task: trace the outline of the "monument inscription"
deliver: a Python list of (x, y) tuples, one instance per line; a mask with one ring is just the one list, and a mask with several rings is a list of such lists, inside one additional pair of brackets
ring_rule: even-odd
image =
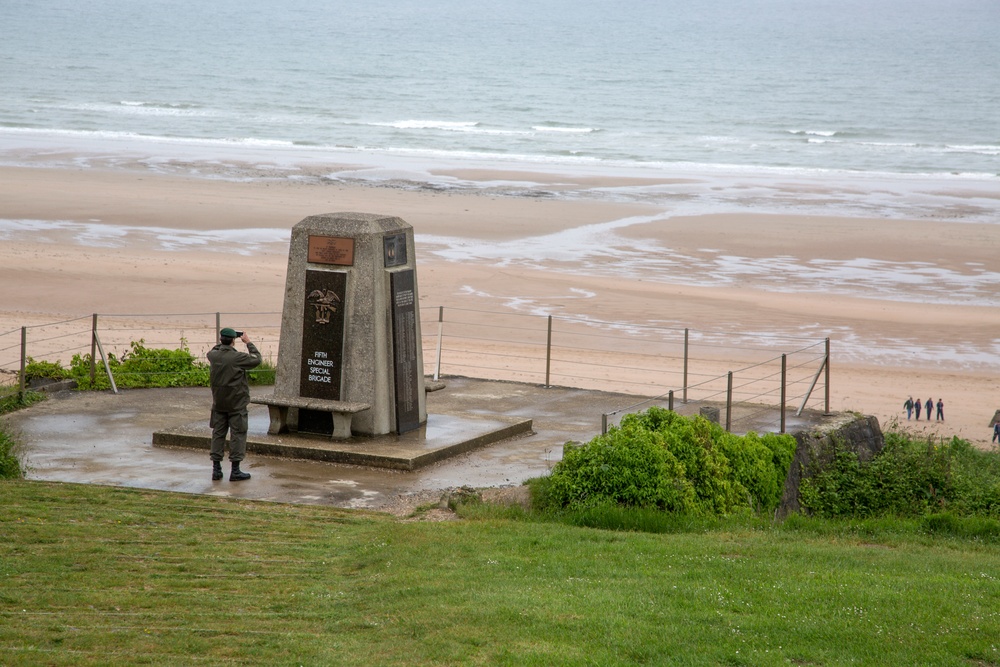
[(416, 330), (415, 280), (414, 269), (392, 272), (390, 276), (392, 303), (393, 351), (397, 432), (401, 434), (419, 427), (420, 419), (418, 399), (419, 395), (417, 362), (418, 346)]
[(344, 266), (354, 266), (354, 239), (348, 238), (325, 236), (312, 236), (308, 236), (308, 262)]
[(330, 400), (340, 400), (343, 359), (345, 312), (346, 273), (333, 271), (307, 270), (305, 284), (306, 304), (303, 310), (300, 396)]

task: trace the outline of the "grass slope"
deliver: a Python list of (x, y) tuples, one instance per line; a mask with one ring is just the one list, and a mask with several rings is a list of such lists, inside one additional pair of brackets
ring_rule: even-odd
[(262, 664), (273, 665), (636, 665), (1000, 665), (1000, 546), (914, 535), (872, 541), (783, 529), (741, 529), (662, 535), (623, 533), (502, 519), (403, 523), (384, 516), (315, 506), (296, 506), (136, 490), (9, 480), (0, 482), (0, 665), (95, 665)]

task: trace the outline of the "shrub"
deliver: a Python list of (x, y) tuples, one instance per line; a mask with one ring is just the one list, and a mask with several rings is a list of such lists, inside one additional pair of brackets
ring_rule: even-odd
[[(181, 347), (172, 350), (145, 347), (144, 340), (131, 342), (130, 349), (119, 358), (112, 354), (108, 354), (108, 366), (118, 388), (208, 386), (210, 382), (210, 368), (208, 363), (194, 356), (183, 341)], [(81, 390), (94, 390), (109, 389), (111, 385), (101, 362), (93, 380), (90, 376), (92, 358), (90, 354), (78, 354), (73, 356), (69, 369), (64, 369), (59, 362), (31, 362), (26, 368), (26, 377), (44, 377), (54, 379), (73, 378)], [(248, 372), (248, 382), (252, 385), (274, 385), (277, 368), (270, 361), (265, 361), (256, 368)]]
[(5, 388), (0, 391), (0, 414), (4, 414), (15, 411), (46, 399), (45, 393), (28, 390), (22, 393), (15, 388)]
[(799, 484), (802, 507), (813, 515), (824, 517), (876, 517), (881, 516), (918, 517), (941, 513), (963, 516), (983, 516), (1000, 517), (1000, 454), (978, 450), (967, 441), (956, 438), (936, 445), (932, 440), (920, 441), (902, 433), (890, 431), (886, 435), (886, 446), (869, 462), (861, 463), (855, 454), (845, 450), (836, 452), (832, 464)]
[(24, 473), (18, 453), (18, 444), (12, 436), (4, 430), (0, 430), (0, 479), (9, 479), (22, 478)]
[(533, 483), (533, 498), (536, 506), (573, 511), (599, 508), (606, 515), (609, 507), (641, 508), (705, 515), (724, 515), (748, 510), (769, 511), (777, 507), (795, 448), (792, 436), (758, 436), (752, 433), (742, 437), (730, 434), (701, 417), (687, 418), (659, 407), (653, 407), (643, 413), (626, 415), (619, 426), (581, 446), (566, 445), (563, 457), (547, 480)]
[(28, 383), (36, 379), (41, 379), (62, 380), (70, 377), (70, 372), (63, 368), (60, 362), (35, 361), (32, 357), (26, 357), (25, 374), (25, 382)]
[[(112, 354), (108, 358), (108, 365), (119, 388), (193, 386), (206, 386), (209, 382), (209, 371), (208, 364), (197, 359), (183, 343), (181, 347), (173, 350), (165, 349), (153, 349), (145, 347), (144, 340), (131, 342), (129, 350), (117, 358)], [(105, 373), (96, 374), (94, 380), (90, 379), (91, 356), (87, 355), (74, 355), (70, 371), (81, 389), (110, 389), (110, 383)]]

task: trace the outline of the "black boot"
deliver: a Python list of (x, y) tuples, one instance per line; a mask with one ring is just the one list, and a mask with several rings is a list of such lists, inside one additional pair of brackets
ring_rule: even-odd
[(223, 480), (223, 473), (220, 461), (213, 461), (212, 481)]
[(237, 460), (232, 463), (231, 475), (230, 473), (229, 481), (241, 481), (250, 479), (251, 475), (248, 473), (240, 471), (240, 464)]

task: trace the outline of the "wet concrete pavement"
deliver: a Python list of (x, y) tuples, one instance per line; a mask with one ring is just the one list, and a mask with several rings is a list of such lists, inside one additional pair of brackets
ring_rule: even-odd
[[(249, 454), (242, 467), (254, 476), (246, 482), (212, 482), (208, 451), (186, 448), (153, 447), (152, 434), (156, 431), (185, 427), (202, 420), (207, 431), (211, 399), (209, 388), (132, 389), (118, 393), (62, 391), (43, 402), (3, 418), (25, 446), (28, 479), (111, 485), (284, 502), (326, 504), (341, 507), (380, 509), (417, 496), (429, 497), (459, 486), (496, 487), (520, 485), (524, 480), (545, 474), (562, 457), (562, 446), (568, 441), (586, 441), (601, 432), (602, 414), (630, 406), (640, 400), (633, 396), (603, 392), (461, 378), (446, 378), (447, 388), (427, 395), (428, 414), (532, 419), (532, 434), (498, 442), (412, 471), (398, 471), (308, 460), (296, 460)], [(265, 433), (269, 423), (266, 406), (251, 405), (250, 433)], [(254, 395), (271, 393), (272, 387), (253, 388)], [(807, 426), (805, 419), (789, 430)]]
[[(132, 389), (118, 393), (62, 391), (46, 401), (5, 417), (25, 445), (29, 479), (110, 485), (267, 500), (377, 509), (406, 496), (462, 486), (495, 487), (520, 484), (527, 479), (545, 474), (562, 456), (562, 445), (569, 440), (587, 441), (601, 431), (601, 413), (632, 404), (635, 397), (600, 392), (448, 377), (446, 389), (428, 394), (428, 414), (525, 417), (534, 420), (532, 434), (495, 443), (410, 472), (248, 454), (242, 467), (254, 476), (247, 482), (211, 482), (208, 451), (152, 446), (153, 432), (184, 427), (201, 419), (207, 431), (211, 396), (208, 388)], [(251, 405), (250, 433), (265, 433), (269, 422), (266, 406)], [(271, 393), (272, 387), (254, 388), (253, 395)]]

